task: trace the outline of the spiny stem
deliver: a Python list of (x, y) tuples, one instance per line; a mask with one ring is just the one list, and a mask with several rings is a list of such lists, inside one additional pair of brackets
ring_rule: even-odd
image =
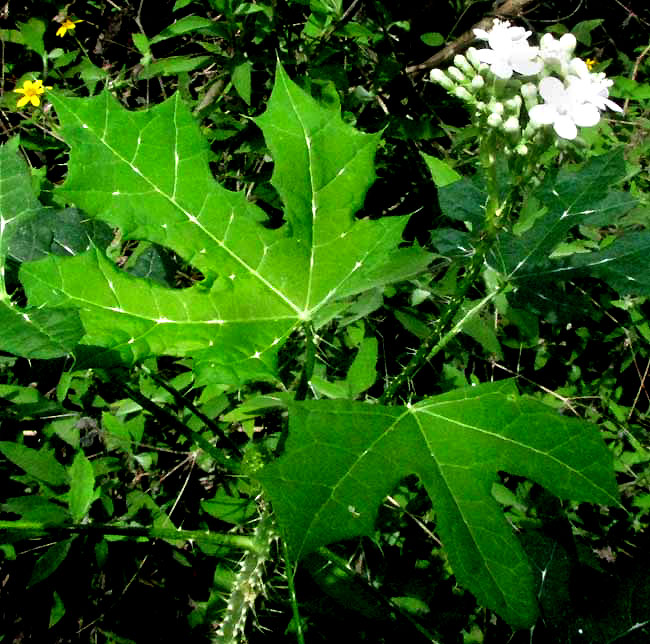
[(285, 541), (282, 540), (283, 555), (287, 572), (287, 580), (291, 606), (292, 607), (293, 619), (296, 629), (295, 631), (298, 644), (305, 644), (301, 618), (300, 616), (294, 580), (295, 574), (295, 565), (293, 565), (289, 556), (288, 548)]
[(223, 619), (212, 640), (213, 644), (234, 644), (240, 641), (246, 624), (248, 613), (253, 610), (257, 597), (264, 592), (264, 564), (270, 558), (271, 550), (271, 544), (278, 538), (273, 517), (268, 510), (264, 509), (252, 537), (256, 547), (245, 555), (240, 565), (240, 569), (234, 581)]

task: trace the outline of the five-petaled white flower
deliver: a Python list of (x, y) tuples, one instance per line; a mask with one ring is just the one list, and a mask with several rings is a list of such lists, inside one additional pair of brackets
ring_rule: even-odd
[(539, 82), (539, 92), (545, 103), (533, 106), (529, 111), (529, 117), (534, 124), (541, 125), (552, 125), (557, 135), (562, 138), (572, 140), (577, 136), (577, 126), (585, 127), (596, 125), (600, 119), (600, 112), (594, 104), (587, 102), (572, 87), (566, 87), (562, 81), (553, 77), (546, 77)]
[(623, 110), (619, 105), (609, 99), (609, 88), (613, 83), (612, 79), (607, 79), (604, 73), (594, 73), (590, 72), (586, 62), (579, 58), (574, 58), (570, 64), (570, 74), (567, 79), (569, 90), (579, 96), (583, 97), (584, 102), (592, 104), (600, 110), (610, 109), (621, 113)]
[(569, 33), (565, 34), (558, 40), (550, 33), (545, 33), (540, 40), (540, 56), (545, 63), (559, 66), (564, 73), (571, 59), (577, 43), (575, 36)]
[(474, 29), (474, 34), (478, 39), (487, 40), (490, 48), (478, 50), (476, 54), (478, 60), (489, 65), (492, 73), (499, 78), (506, 80), (512, 77), (513, 72), (528, 76), (536, 74), (541, 70), (543, 65), (538, 56), (539, 49), (528, 44), (527, 39), (532, 33), (520, 27), (511, 26), (509, 21), (502, 21), (495, 19), (494, 26), (489, 32), (481, 29)]

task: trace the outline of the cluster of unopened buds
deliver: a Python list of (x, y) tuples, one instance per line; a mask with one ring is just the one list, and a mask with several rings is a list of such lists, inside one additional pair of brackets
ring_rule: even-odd
[(604, 109), (623, 111), (618, 105), (609, 99), (609, 87), (614, 83), (602, 73), (592, 73), (585, 61), (573, 55), (576, 45), (576, 38), (570, 32), (557, 39), (550, 33), (543, 35), (538, 46), (532, 46), (527, 42), (531, 32), (495, 18), (492, 30), (474, 29), (476, 39), (487, 41), (489, 48), (477, 49), (471, 46), (464, 55), (455, 56), (453, 65), (445, 71), (434, 69), (431, 73), (431, 79), (468, 104), (479, 119), (504, 134), (507, 142), (507, 151), (513, 150), (519, 154), (527, 155), (529, 145), (550, 125), (560, 139), (574, 140), (578, 134), (578, 127), (596, 126)]

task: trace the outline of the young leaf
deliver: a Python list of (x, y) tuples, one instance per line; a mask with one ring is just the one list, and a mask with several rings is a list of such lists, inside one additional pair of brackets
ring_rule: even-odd
[(438, 529), (458, 581), (472, 591), (483, 605), (493, 608), (514, 626), (532, 625), (537, 615), (534, 579), (527, 559), (491, 492), (499, 470), (533, 479), (561, 498), (617, 505), (617, 491), (610, 453), (603, 443), (596, 427), (576, 419), (566, 418), (537, 401), (519, 396), (511, 380), (452, 391), (409, 407), (387, 407), (347, 401), (311, 401), (290, 403), (289, 435), (285, 453), (257, 475), (268, 494), (292, 555), (297, 558), (329, 542), (373, 533), (378, 506), (404, 476), (415, 473), (420, 477), (435, 506)]
[(37, 559), (30, 579), (27, 585), (27, 589), (31, 587), (47, 578), (56, 571), (66, 558), (72, 543), (75, 537), (55, 543), (42, 555)]
[(350, 398), (355, 398), (374, 384), (378, 376), (377, 371), (378, 345), (377, 338), (364, 338), (352, 363), (344, 381), (348, 388)]
[(286, 206), (286, 224), (276, 231), (264, 227), (265, 214), (241, 193), (229, 192), (214, 181), (208, 164), (207, 147), (192, 116), (178, 95), (149, 110), (126, 112), (108, 92), (85, 100), (50, 94), (62, 124), (62, 134), (71, 147), (69, 173), (60, 195), (88, 213), (122, 229), (124, 238), (145, 239), (170, 248), (205, 275), (205, 283), (179, 291), (121, 273), (97, 248), (76, 258), (51, 258), (24, 265), (20, 274), (31, 304), (38, 306), (79, 306), (86, 335), (83, 342), (97, 360), (132, 362), (153, 354), (190, 355), (222, 381), (273, 377), (276, 352), (298, 324), (313, 320), (332, 302), (413, 275), (426, 267), (430, 256), (417, 248), (399, 248), (406, 217), (355, 221), (354, 216), (374, 178), (373, 161), (378, 136), (360, 133), (342, 121), (339, 111), (324, 108), (293, 83), (278, 64), (274, 88), (265, 114), (257, 119), (276, 163), (272, 179)]
[(49, 629), (56, 625), (65, 614), (65, 607), (63, 602), (61, 598), (58, 593), (54, 590), (52, 599), (53, 599), (51, 611), (50, 610)]
[(68, 496), (69, 507), (70, 513), (74, 522), (80, 522), (85, 516), (95, 498), (94, 490), (95, 478), (92, 465), (83, 452), (79, 451), (76, 455), (74, 460), (68, 471), (70, 479), (70, 490)]
[(27, 447), (27, 446), (9, 441), (0, 441), (0, 452), (10, 461), (22, 469), (29, 475), (44, 482), (54, 486), (64, 485), (67, 481), (65, 470), (55, 457), (54, 453), (43, 448), (39, 450)]

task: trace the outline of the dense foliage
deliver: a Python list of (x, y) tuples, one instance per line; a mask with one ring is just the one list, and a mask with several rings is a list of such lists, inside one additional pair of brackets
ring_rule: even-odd
[[(3, 142), (0, 163), (0, 642), (282, 641), (461, 642), (642, 642), (650, 635), (646, 544), (650, 511), (649, 364), (649, 229), (650, 10), (641, 2), (567, 8), (564, 2), (453, 0), (412, 4), (300, 0), (59, 3), (42, 0), (7, 7), (3, 19)], [(492, 22), (496, 15), (530, 31)]]

